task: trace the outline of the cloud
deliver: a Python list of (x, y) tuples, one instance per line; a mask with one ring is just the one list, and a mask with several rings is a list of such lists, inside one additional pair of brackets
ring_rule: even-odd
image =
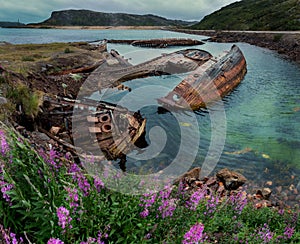
[(201, 20), (204, 16), (213, 12), (214, 11), (235, 1), (236, 0), (163, 0), (165, 1), (157, 0), (84, 0), (86, 1), (78, 0), (50, 0), (46, 1), (42, 0), (34, 0), (18, 1), (18, 3), (14, 0), (9, 1), (5, 0), (0, 0), (0, 21), (15, 21), (19, 18), (21, 22), (29, 23), (27, 22), (40, 22), (50, 17), (51, 11), (69, 9), (86, 9), (103, 12), (122, 12), (140, 14), (153, 14), (162, 16), (168, 18), (190, 20)]

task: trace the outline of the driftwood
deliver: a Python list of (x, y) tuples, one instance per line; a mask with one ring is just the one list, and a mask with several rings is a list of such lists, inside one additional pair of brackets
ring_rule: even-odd
[(81, 153), (82, 153), (82, 149), (78, 147), (76, 147), (73, 145), (61, 139), (44, 129), (40, 127), (38, 127), (38, 131), (40, 131), (40, 132), (45, 134), (50, 138), (57, 142), (69, 150), (76, 154)]
[(167, 107), (182, 109), (190, 109), (196, 110), (202, 107), (207, 107), (207, 104), (211, 103), (225, 96), (239, 84), (246, 74), (246, 61), (240, 49), (234, 44), (229, 52), (224, 52), (222, 56), (217, 60), (211, 59), (198, 68), (173, 89), (168, 95), (162, 98), (158, 99), (159, 103), (160, 103)]

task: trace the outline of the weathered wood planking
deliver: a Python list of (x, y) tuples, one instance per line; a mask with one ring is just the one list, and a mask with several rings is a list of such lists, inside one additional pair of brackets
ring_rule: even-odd
[(189, 72), (194, 70), (209, 60), (213, 56), (208, 52), (203, 50), (195, 49), (186, 49), (167, 54), (164, 54), (160, 56), (140, 64), (129, 67), (122, 68), (118, 69), (107, 70), (103, 71), (100, 67), (93, 72), (88, 78), (87, 80), (93, 84), (98, 83), (98, 89), (101, 90), (102, 89), (116, 87), (122, 83), (129, 80), (162, 74), (175, 74)]
[(142, 47), (159, 48), (164, 48), (174, 46), (189, 46), (200, 45), (204, 44), (204, 42), (197, 40), (193, 39), (181, 38), (166, 38), (162, 39), (157, 39), (137, 40), (109, 40), (106, 42), (110, 43), (125, 44)]

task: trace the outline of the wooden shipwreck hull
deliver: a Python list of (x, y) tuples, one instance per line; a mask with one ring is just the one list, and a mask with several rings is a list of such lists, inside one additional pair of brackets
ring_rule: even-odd
[[(132, 66), (124, 65), (120, 68), (116, 67), (102, 66), (98, 67), (87, 79), (85, 84), (90, 88), (95, 88), (94, 84), (98, 84), (97, 90), (101, 90), (103, 89), (117, 87), (123, 82), (134, 79), (157, 75), (168, 74), (176, 74), (190, 72), (196, 69), (213, 57), (209, 52), (203, 50), (197, 49), (186, 49), (162, 55), (145, 62)], [(96, 90), (90, 90), (85, 93), (89, 94)]]
[(177, 46), (191, 46), (200, 45), (204, 44), (204, 42), (197, 40), (193, 39), (181, 38), (165, 38), (161, 39), (157, 39), (137, 40), (108, 40), (108, 43), (110, 43), (125, 44), (142, 47), (157, 48), (163, 48)]
[(201, 108), (207, 107), (207, 105), (224, 97), (238, 85), (244, 77), (247, 71), (245, 57), (239, 48), (234, 44), (229, 52), (224, 52), (218, 60), (212, 59), (209, 60), (190, 74), (168, 94), (164, 97), (157, 99), (159, 103), (166, 107), (172, 108), (197, 110)]
[[(140, 141), (144, 143), (146, 120), (141, 116), (139, 112), (132, 112), (125, 108), (106, 102), (97, 102), (86, 99), (81, 101), (65, 98), (61, 98), (55, 100), (47, 97), (44, 103), (44, 111), (43, 115), (44, 119), (43, 128), (43, 132), (48, 131), (49, 136), (65, 146), (75, 150), (77, 154), (91, 154), (100, 159), (114, 160), (119, 159), (123, 160), (127, 153), (132, 149), (133, 145), (137, 145)], [(59, 128), (56, 133), (53, 133), (53, 128)], [(68, 134), (69, 138), (66, 137)]]

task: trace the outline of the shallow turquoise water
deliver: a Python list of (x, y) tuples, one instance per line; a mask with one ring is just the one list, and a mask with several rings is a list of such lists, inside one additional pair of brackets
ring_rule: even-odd
[[(272, 51), (243, 43), (237, 43), (246, 57), (248, 71), (242, 83), (229, 95), (223, 99), (225, 113), (226, 131), (224, 148), (216, 168), (227, 167), (241, 169), (247, 177), (262, 177), (267, 169), (273, 172), (275, 177), (281, 177), (281, 169), (289, 167), (289, 173), (298, 175), (300, 165), (300, 69), (299, 65), (284, 59)], [(202, 166), (211, 142), (212, 130), (218, 135), (218, 128), (211, 128), (212, 124), (209, 111), (202, 110), (196, 114), (197, 126), (184, 121), (178, 122), (172, 113), (158, 114), (157, 109), (158, 105), (156, 99), (163, 96), (183, 79), (185, 75), (171, 75), (173, 76), (151, 77), (127, 82), (126, 84), (132, 88), (134, 96), (128, 97), (132, 100), (131, 104), (143, 104), (145, 100), (145, 90), (139, 90), (146, 87), (147, 105), (139, 108), (144, 116), (147, 117), (147, 133), (155, 126), (161, 127), (167, 134), (167, 143), (158, 155), (150, 159), (139, 160), (129, 155), (127, 165), (128, 169), (134, 171), (154, 171), (161, 170), (176, 157), (178, 150), (183, 150), (187, 155), (195, 153), (192, 145), (182, 149), (180, 145), (182, 137), (192, 138), (197, 129), (200, 134), (200, 140), (194, 162), (194, 166)], [(90, 41), (102, 39), (139, 39), (173, 37), (190, 37), (200, 39), (204, 37), (164, 31), (118, 30), (40, 30), (18, 29), (0, 29), (0, 41), (6, 41), (14, 43), (34, 43), (60, 41), (64, 42), (85, 40)], [(178, 50), (178, 48), (160, 49), (146, 49), (123, 45), (116, 45), (110, 44), (109, 48), (115, 49), (127, 58), (134, 64), (153, 58), (163, 53)], [(217, 56), (224, 50), (229, 50), (232, 44), (228, 43), (207, 43), (197, 47), (208, 51)], [(102, 99), (118, 102), (122, 96), (128, 96), (128, 92), (118, 92), (117, 96), (107, 93)], [(180, 135), (181, 126), (192, 127), (185, 135)], [(188, 112), (185, 118), (189, 118)]]
[[(226, 120), (227, 126), (225, 147), (218, 166), (243, 167), (243, 165), (260, 166), (264, 165), (268, 167), (270, 162), (279, 162), (285, 164), (290, 164), (296, 168), (300, 168), (300, 111), (297, 111), (300, 104), (300, 70), (298, 65), (283, 59), (275, 53), (265, 49), (242, 43), (238, 43), (246, 58), (248, 66), (248, 71), (242, 83), (229, 95), (223, 99), (226, 113)], [(211, 131), (210, 130), (211, 123), (208, 115), (203, 110), (198, 117), (199, 127), (201, 134), (200, 150), (197, 156), (198, 162), (203, 162), (210, 142)], [(139, 84), (135, 81), (127, 82), (127, 85), (133, 88), (148, 84), (157, 85), (163, 85), (172, 89), (181, 78), (177, 76), (171, 77), (153, 77), (139, 80)], [(209, 43), (198, 47), (209, 51), (216, 56), (223, 50), (228, 50), (232, 44), (224, 44)], [(162, 124), (169, 120), (162, 115), (155, 114), (152, 127), (158, 121)], [(124, 55), (129, 57), (137, 55), (128, 51), (128, 47), (124, 47)], [(153, 103), (155, 103), (155, 99), (161, 96), (160, 92), (152, 91), (153, 99)], [(119, 45), (115, 48), (122, 53), (122, 47)], [(147, 60), (147, 51), (142, 56)], [(150, 52), (149, 57), (154, 54)], [(158, 52), (156, 48), (153, 52)], [(143, 99), (143, 93), (140, 99)], [(145, 115), (147, 118), (147, 111)]]

